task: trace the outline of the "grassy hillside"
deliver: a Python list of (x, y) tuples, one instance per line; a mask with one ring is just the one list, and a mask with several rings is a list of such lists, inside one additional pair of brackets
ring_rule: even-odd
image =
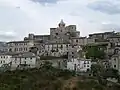
[(114, 85), (111, 87), (109, 87), (105, 85), (100, 85), (96, 79), (92, 78), (85, 77), (79, 76), (76, 77), (74, 72), (72, 72), (65, 70), (61, 70), (53, 68), (52, 67), (48, 65), (45, 65), (40, 68), (41, 69), (36, 69), (22, 70), (18, 70), (11, 72), (12, 71), (8, 71), (4, 73), (0, 74), (0, 90), (120, 90), (119, 86)]

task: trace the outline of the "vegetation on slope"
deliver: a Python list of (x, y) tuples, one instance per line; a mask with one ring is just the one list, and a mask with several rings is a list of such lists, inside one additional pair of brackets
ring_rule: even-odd
[(43, 65), (42, 65), (40, 69), (34, 69), (24, 70), (8, 71), (4, 73), (0, 74), (0, 90), (120, 90), (120, 88), (114, 85), (111, 87), (106, 86), (108, 85), (103, 85), (99, 83), (97, 79), (87, 77), (79, 76), (75, 76), (75, 72), (73, 72), (66, 70), (62, 70), (53, 68), (50, 63), (47, 62)]
[(86, 53), (86, 58), (90, 59), (88, 58), (97, 59), (104, 59), (105, 58), (105, 54), (104, 50), (106, 49), (106, 46), (102, 45), (86, 45), (83, 49)]

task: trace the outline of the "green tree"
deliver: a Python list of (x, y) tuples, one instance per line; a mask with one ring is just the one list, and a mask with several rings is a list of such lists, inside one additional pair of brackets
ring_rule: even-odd
[(43, 63), (41, 68), (49, 69), (52, 68), (52, 63), (48, 62), (50, 61), (45, 61), (44, 64)]
[(118, 79), (119, 77), (118, 70), (117, 70), (110, 68), (111, 69), (106, 69), (102, 74), (103, 78), (110, 78), (108, 77), (113, 78), (114, 78)]
[(101, 74), (100, 73), (104, 70), (103, 69), (100, 65), (96, 64), (92, 64), (94, 65), (91, 65), (91, 71), (93, 75), (93, 76), (97, 76)]
[(89, 45), (84, 48), (86, 52), (86, 58), (100, 59), (104, 59), (105, 56), (104, 47), (97, 45), (95, 45), (91, 46), (93, 45), (89, 46)]

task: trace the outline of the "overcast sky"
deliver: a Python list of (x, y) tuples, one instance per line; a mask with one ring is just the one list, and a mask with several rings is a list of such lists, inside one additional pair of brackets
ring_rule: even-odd
[(86, 36), (90, 33), (101, 32), (107, 31), (111, 31), (115, 30), (116, 31), (120, 31), (120, 0), (0, 0), (0, 41), (6, 40), (5, 41), (17, 40), (21, 40), (30, 33), (39, 34), (49, 34), (49, 28), (53, 27), (57, 27), (57, 26), (61, 19), (63, 19), (66, 24), (67, 25), (74, 24), (72, 25), (77, 25), (77, 30), (81, 32), (81, 36)]

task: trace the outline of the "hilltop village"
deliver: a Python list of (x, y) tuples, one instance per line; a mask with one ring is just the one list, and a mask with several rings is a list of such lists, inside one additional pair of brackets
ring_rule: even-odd
[(39, 68), (43, 62), (47, 61), (53, 64), (52, 65), (52, 66), (57, 68), (70, 70), (78, 72), (87, 72), (91, 70), (91, 66), (99, 64), (101, 66), (107, 69), (111, 68), (117, 70), (119, 74), (120, 72), (120, 33), (118, 32), (113, 31), (109, 32), (97, 33), (89, 34), (89, 36), (87, 37), (82, 37), (80, 36), (80, 32), (76, 30), (76, 25), (72, 25), (66, 26), (63, 20), (61, 20), (57, 27), (53, 28), (50, 28), (50, 34), (48, 35), (35, 35), (31, 33), (26, 37), (24, 37), (23, 41), (12, 41), (4, 43), (0, 42), (0, 69), (1, 71), (10, 70), (22, 69), (33, 68)]

